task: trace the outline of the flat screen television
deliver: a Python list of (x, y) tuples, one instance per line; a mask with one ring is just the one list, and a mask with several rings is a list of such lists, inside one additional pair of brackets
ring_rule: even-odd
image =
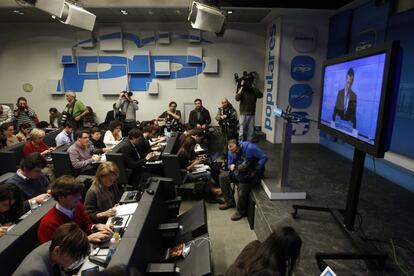
[(392, 130), (392, 124), (394, 116), (396, 97), (399, 80), (399, 47), (397, 42), (391, 42), (386, 44), (373, 47), (359, 52), (328, 60), (323, 63), (322, 82), (322, 89), (318, 123), (320, 129), (350, 144), (363, 151), (376, 157), (382, 157), (389, 146)]

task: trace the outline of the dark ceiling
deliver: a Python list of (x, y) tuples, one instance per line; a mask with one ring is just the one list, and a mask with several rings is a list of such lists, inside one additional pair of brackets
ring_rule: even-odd
[[(335, 10), (349, 3), (353, 2), (353, 0), (249, 0), (251, 1), (241, 0), (236, 1), (234, 0), (220, 0), (218, 2), (219, 6), (227, 7), (253, 7), (260, 8), (258, 7), (275, 8), (286, 8), (309, 9), (326, 9)], [(218, 1), (208, 0), (211, 1), (216, 2)]]
[[(241, 0), (237, 1), (231, 0), (203, 0), (209, 4), (217, 3), (225, 11), (231, 10), (233, 14), (227, 14), (227, 22), (254, 23), (259, 23), (270, 13), (272, 9), (292, 9), (335, 10), (353, 1), (351, 0), (270, 0), (249, 0), (251, 1)], [(110, 22), (180, 22), (187, 21), (188, 13), (188, 8), (178, 7), (179, 8), (165, 7), (161, 5), (156, 8), (140, 7), (130, 7), (125, 9), (130, 13), (126, 17), (120, 13), (120, 8), (112, 6), (106, 7), (87, 7), (86, 9), (97, 16), (97, 22), (105, 23)], [(12, 7), (0, 8), (0, 22), (8, 23), (19, 22), (55, 22), (49, 14), (34, 8)], [(17, 10), (22, 13), (16, 13)], [(197, 1), (203, 2), (202, 0)]]

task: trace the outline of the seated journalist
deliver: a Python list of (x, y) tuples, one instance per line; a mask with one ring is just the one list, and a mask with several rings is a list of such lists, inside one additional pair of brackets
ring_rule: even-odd
[(52, 184), (51, 191), (52, 197), (57, 201), (56, 205), (44, 215), (38, 228), (38, 239), (41, 244), (51, 240), (55, 231), (60, 225), (71, 222), (75, 222), (88, 236), (88, 240), (91, 242), (101, 242), (110, 238), (113, 233), (113, 226), (101, 224), (94, 224), (85, 210), (84, 205), (80, 202), (82, 192), (84, 187), (83, 183), (71, 176), (61, 176)]

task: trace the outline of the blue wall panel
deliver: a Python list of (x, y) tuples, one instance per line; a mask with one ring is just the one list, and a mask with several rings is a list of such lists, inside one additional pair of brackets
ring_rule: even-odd
[(327, 56), (328, 59), (336, 57), (347, 54), (348, 52), (349, 39), (349, 35), (352, 17), (352, 10), (348, 10), (341, 13), (335, 15), (330, 18), (329, 33), (328, 39)]
[(414, 10), (409, 11), (392, 16), (389, 21), (389, 25), (387, 33), (387, 40), (399, 40), (403, 51), (403, 56), (401, 72), (400, 83), (397, 106), (394, 123), (394, 127), (390, 150), (414, 159), (414, 74), (414, 33), (413, 29), (414, 23)]
[(373, 45), (379, 44), (385, 41), (385, 36), (387, 25), (388, 19), (390, 14), (391, 4), (392, 1), (389, 1), (385, 4), (379, 6), (375, 5), (374, 1), (372, 1), (355, 9), (353, 13), (349, 51), (350, 52), (354, 52), (358, 50), (362, 50)]

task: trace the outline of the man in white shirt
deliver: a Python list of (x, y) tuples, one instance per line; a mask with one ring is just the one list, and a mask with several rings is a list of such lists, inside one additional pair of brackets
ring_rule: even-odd
[(56, 146), (58, 146), (64, 144), (71, 144), (74, 140), (74, 138), (73, 131), (75, 127), (73, 123), (71, 122), (67, 122), (64, 124), (64, 128), (55, 138)]

